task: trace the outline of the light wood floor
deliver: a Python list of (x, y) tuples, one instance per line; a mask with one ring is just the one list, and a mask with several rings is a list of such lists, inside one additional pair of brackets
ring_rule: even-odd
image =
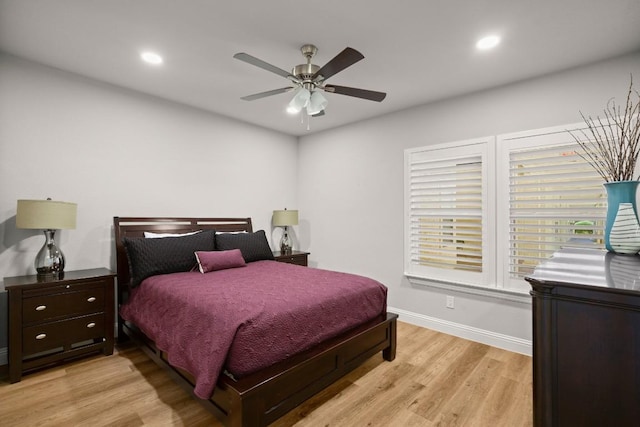
[[(404, 323), (398, 322), (398, 357), (392, 362), (384, 362), (380, 354), (372, 358), (360, 367), (276, 422), (273, 426), (428, 426), (531, 426), (532, 422), (531, 358)], [(26, 376), (17, 384), (0, 383), (0, 424), (4, 426), (221, 426), (211, 415), (176, 384), (139, 349), (128, 346), (107, 357), (99, 355)]]

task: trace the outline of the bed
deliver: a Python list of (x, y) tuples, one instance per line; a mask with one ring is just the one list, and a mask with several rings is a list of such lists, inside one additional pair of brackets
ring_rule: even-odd
[[(125, 309), (127, 320), (118, 316), (118, 341), (131, 338), (158, 364), (167, 370), (175, 381), (184, 388), (227, 426), (266, 426), (357, 367), (368, 358), (380, 352), (387, 361), (394, 361), (396, 349), (396, 314), (386, 312), (386, 292), (383, 309), (371, 318), (335, 335), (324, 337), (320, 341), (267, 366), (255, 365), (239, 376), (226, 368), (233, 365), (232, 360), (225, 360), (224, 368), (215, 379), (211, 394), (202, 386), (200, 378), (173, 356), (159, 337), (157, 343), (143, 332), (149, 325), (138, 326)], [(130, 245), (132, 241), (141, 241), (146, 232), (178, 234), (182, 235), (196, 231), (220, 233), (231, 238), (232, 233), (244, 232), (248, 235), (254, 235), (250, 218), (182, 218), (114, 217), (114, 225), (118, 286), (118, 307), (126, 306), (152, 287), (149, 282), (160, 287), (170, 279), (164, 274), (145, 279), (144, 286), (132, 287), (140, 279), (128, 263), (133, 252)], [(211, 277), (237, 280), (237, 275), (264, 274), (273, 271), (283, 277), (299, 276), (307, 280), (307, 275), (314, 274), (313, 269), (265, 260), (258, 260), (236, 270), (242, 274), (218, 270), (214, 274), (178, 273), (169, 275), (171, 280), (184, 277)], [(332, 327), (336, 323), (334, 318), (325, 313), (323, 322)], [(254, 347), (268, 355), (267, 344), (263, 343)], [(239, 335), (234, 337), (233, 346), (242, 341)], [(126, 244), (130, 246), (128, 257)], [(201, 341), (209, 343), (206, 337)], [(144, 323), (142, 316), (138, 322)]]

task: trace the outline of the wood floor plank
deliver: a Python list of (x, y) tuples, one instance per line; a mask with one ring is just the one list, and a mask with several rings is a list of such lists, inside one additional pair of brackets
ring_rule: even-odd
[[(470, 342), (459, 355), (453, 355), (453, 361), (446, 370), (441, 370), (435, 375), (427, 383), (423, 383), (426, 387), (421, 394), (421, 398), (411, 405), (410, 409), (420, 415), (429, 420), (434, 421), (439, 415), (443, 406), (446, 404), (463, 384), (471, 372), (478, 364), (486, 354), (488, 350), (488, 346)], [(422, 383), (418, 378), (417, 381)]]
[(423, 351), (427, 356), (420, 365), (422, 369), (415, 380), (423, 384), (428, 384), (447, 371), (453, 361), (455, 361), (460, 354), (462, 354), (471, 343), (470, 341), (454, 338), (456, 337), (445, 336), (439, 345), (432, 346), (430, 341), (426, 341)]
[[(272, 427), (340, 427), (348, 425), (391, 427), (423, 427), (466, 425), (481, 426), (532, 426), (531, 358), (405, 323), (398, 322), (398, 357), (392, 362), (386, 362), (378, 354), (274, 423)], [(3, 426), (115, 426), (122, 427), (157, 426), (198, 426), (221, 427), (220, 423), (140, 350), (132, 346), (118, 347), (113, 357), (98, 355), (24, 376), (22, 381), (14, 384), (0, 382), (0, 411)]]
[(471, 372), (461, 385), (442, 407), (438, 416), (437, 421), (440, 425), (455, 426), (464, 426), (471, 425), (476, 417), (480, 407), (484, 404), (483, 399), (488, 393), (498, 380), (500, 372), (504, 369), (504, 362), (489, 358), (483, 358)]
[(478, 412), (476, 416), (477, 421), (482, 425), (506, 426), (511, 425), (531, 425), (531, 423), (527, 424), (509, 424), (512, 422), (510, 414), (518, 399), (514, 397), (518, 395), (518, 383), (505, 377), (502, 377), (497, 380), (496, 386), (492, 390), (485, 398), (484, 404)]
[(332, 418), (335, 420), (333, 425), (339, 426), (364, 425), (370, 425), (372, 415), (383, 405), (388, 402), (389, 398), (397, 393), (401, 393), (403, 389), (410, 380), (415, 368), (413, 365), (400, 362), (396, 363), (394, 362), (385, 367), (371, 372), (372, 374), (376, 374), (376, 379), (370, 383), (366, 382), (355, 385), (358, 391), (348, 400), (344, 400), (339, 407), (334, 408), (331, 413)]

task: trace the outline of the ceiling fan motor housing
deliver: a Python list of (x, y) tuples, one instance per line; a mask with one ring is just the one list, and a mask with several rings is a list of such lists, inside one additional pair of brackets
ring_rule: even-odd
[(309, 90), (315, 88), (316, 84), (313, 80), (313, 77), (320, 67), (311, 63), (311, 58), (316, 54), (318, 50), (316, 46), (312, 44), (305, 44), (300, 49), (302, 54), (307, 60), (307, 64), (299, 64), (292, 69), (292, 74), (300, 80), (302, 81), (302, 86)]
[(320, 68), (319, 66), (314, 64), (309, 63), (307, 64), (300, 64), (294, 67), (292, 71), (292, 74), (304, 82), (311, 82), (313, 76)]

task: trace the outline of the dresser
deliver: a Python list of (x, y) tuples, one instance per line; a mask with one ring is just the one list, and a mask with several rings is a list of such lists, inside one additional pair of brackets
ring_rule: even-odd
[(9, 328), (9, 378), (11, 383), (19, 381), (23, 373), (65, 360), (100, 351), (107, 356), (113, 353), (114, 339), (114, 286), (115, 274), (106, 268), (86, 270), (65, 271), (62, 277), (57, 279), (40, 280), (36, 275), (26, 276), (8, 277), (4, 279), (4, 287), (8, 294)]
[(535, 426), (623, 426), (640, 425), (640, 257), (619, 255), (592, 248), (566, 248), (556, 253), (552, 258), (541, 264), (527, 280), (531, 285), (533, 324), (533, 409)]

